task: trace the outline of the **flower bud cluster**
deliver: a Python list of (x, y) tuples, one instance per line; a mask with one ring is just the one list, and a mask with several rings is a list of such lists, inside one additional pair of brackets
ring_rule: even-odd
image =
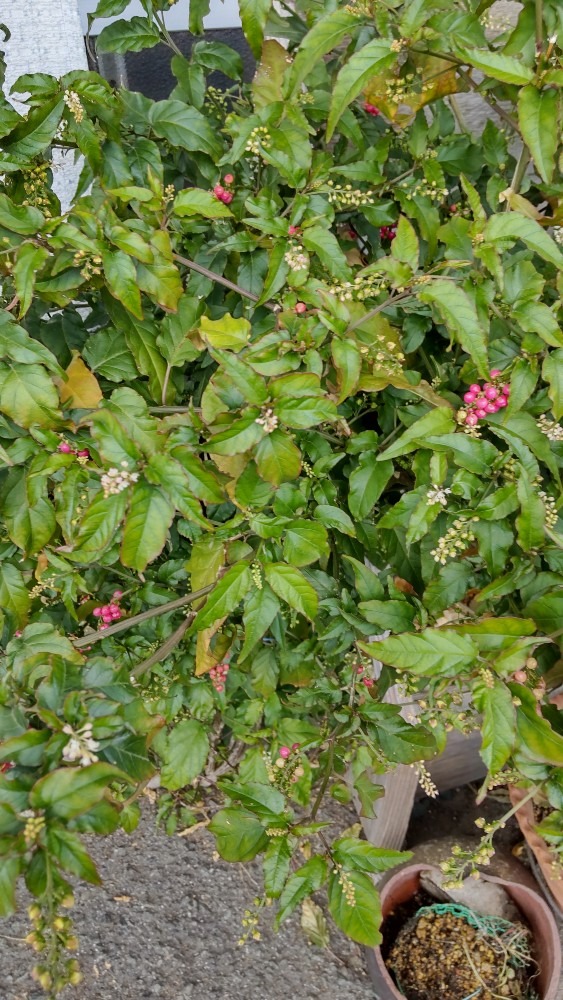
[(548, 419), (544, 413), (537, 420), (537, 425), (539, 429), (550, 441), (557, 442), (563, 441), (563, 428), (557, 421)]
[(284, 255), (284, 260), (292, 271), (299, 271), (307, 269), (309, 261), (308, 255), (304, 252), (304, 247), (299, 243), (293, 243)]
[(99, 255), (93, 255), (88, 253), (84, 250), (76, 250), (73, 260), (74, 266), (80, 268), (81, 275), (85, 280), (89, 280), (92, 276), (102, 275), (102, 257)]
[(258, 126), (252, 130), (246, 144), (245, 150), (251, 153), (255, 156), (260, 156), (264, 148), (267, 149), (271, 140), (271, 136), (268, 129), (264, 126)]
[(415, 771), (417, 775), (419, 785), (428, 797), (433, 798), (437, 798), (440, 793), (423, 761), (417, 761), (410, 765)]
[(257, 590), (263, 590), (262, 570), (259, 563), (255, 561), (251, 564), (250, 571), (253, 582)]
[(545, 507), (545, 523), (547, 528), (552, 528), (557, 524), (558, 518), (558, 512), (555, 499), (542, 490), (537, 492)]
[(225, 688), (225, 684), (229, 670), (229, 663), (225, 661), (210, 669), (210, 676), (213, 686), (217, 692), (222, 693)]
[(426, 497), (428, 506), (433, 505), (437, 503), (445, 507), (448, 502), (448, 495), (453, 491), (449, 488), (445, 488), (435, 484), (433, 484), (431, 489), (427, 491)]
[(263, 757), (270, 782), (286, 794), (292, 786), (298, 782), (305, 772), (301, 760), (300, 743), (295, 743), (290, 747), (283, 745), (279, 748), (277, 757), (274, 762), (270, 753), (264, 752)]
[(490, 415), (496, 413), (500, 409), (506, 407), (510, 393), (510, 386), (506, 383), (501, 384), (499, 377), (502, 373), (497, 368), (490, 371), (491, 382), (481, 384), (477, 383), (471, 384), (468, 391), (464, 395), (464, 401), (468, 406), (458, 412), (458, 421), (470, 427), (477, 425), (480, 420), (488, 419)]
[(120, 463), (121, 468), (112, 467), (105, 473), (101, 477), (101, 483), (104, 495), (104, 498), (120, 493), (138, 481), (140, 473), (128, 471), (128, 462), (125, 460)]
[(436, 548), (430, 552), (433, 557), (435, 562), (445, 565), (448, 558), (455, 558), (461, 555), (475, 539), (475, 535), (470, 526), (471, 522), (477, 522), (480, 518), (474, 517), (469, 521), (464, 517), (460, 517), (454, 521), (452, 526), (447, 531), (439, 540)]
[(62, 755), (64, 760), (69, 763), (73, 763), (79, 760), (80, 767), (85, 767), (98, 761), (98, 757), (96, 753), (100, 746), (99, 742), (92, 738), (92, 723), (87, 723), (76, 731), (68, 724), (63, 725), (63, 733), (71, 737), (63, 749)]
[(25, 810), (19, 814), (19, 818), (26, 820), (23, 833), (25, 844), (28, 849), (32, 847), (39, 839), (46, 825), (45, 818), (42, 813), (37, 813), (32, 810)]
[(47, 196), (48, 180), (47, 172), (51, 164), (47, 162), (43, 162), (23, 173), (23, 184), (26, 197), (22, 203), (25, 205), (32, 205), (42, 210), (45, 216), (49, 218), (51, 214), (49, 210), (50, 201)]
[(387, 286), (381, 275), (375, 274), (360, 274), (356, 275), (353, 282), (348, 281), (333, 284), (327, 289), (330, 293), (335, 295), (341, 302), (352, 301), (364, 301), (367, 299), (376, 298)]
[(51, 996), (58, 995), (66, 985), (78, 985), (82, 979), (78, 961), (73, 958), (65, 958), (64, 951), (76, 951), (79, 942), (73, 932), (72, 918), (60, 914), (60, 908), (72, 906), (75, 902), (73, 897), (65, 888), (53, 891), (28, 907), (28, 914), (32, 929), (25, 939), (33, 950), (46, 956), (33, 968), (32, 977)]
[(440, 202), (449, 195), (448, 187), (440, 188), (437, 181), (429, 181), (424, 178), (416, 180), (410, 179), (398, 185), (406, 191), (406, 199), (411, 200), (415, 197), (427, 197), (436, 202)]
[(356, 892), (355, 887), (348, 874), (343, 869), (342, 865), (339, 863), (335, 863), (333, 870), (333, 874), (338, 877), (338, 882), (342, 889), (347, 905), (351, 907), (354, 907), (356, 903)]
[(334, 205), (341, 210), (348, 208), (356, 208), (361, 206), (374, 204), (374, 192), (369, 190), (364, 192), (360, 189), (354, 189), (351, 184), (342, 185), (333, 183), (330, 179), (327, 183), (331, 189), (328, 193), (328, 200), (330, 204)]
[(83, 121), (84, 115), (84, 110), (79, 95), (73, 90), (67, 89), (64, 93), (64, 102), (73, 116), (77, 124), (79, 124)]
[(225, 188), (220, 184), (214, 185), (213, 192), (216, 198), (225, 204), (229, 204), (232, 202), (234, 195), (230, 188), (234, 182), (234, 176), (231, 174), (226, 174), (223, 179), (223, 181), (226, 186)]
[(260, 417), (256, 418), (255, 422), (263, 427), (266, 433), (269, 434), (273, 432), (278, 426), (278, 418), (270, 407), (263, 407), (261, 411)]

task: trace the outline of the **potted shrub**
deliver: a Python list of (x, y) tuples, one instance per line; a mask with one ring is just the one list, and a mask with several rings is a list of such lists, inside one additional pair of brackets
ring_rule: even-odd
[[(240, 0), (242, 24), (259, 65), (252, 85), (243, 85), (239, 57), (225, 46), (198, 41), (189, 59), (173, 51), (177, 87), (164, 102), (113, 88), (95, 72), (25, 76), (14, 87), (28, 96), (23, 116), (3, 101), (0, 212), (1, 335), (0, 396), (2, 668), (0, 678), (0, 913), (10, 914), (20, 876), (37, 899), (30, 909), (36, 978), (51, 997), (80, 978), (67, 904), (73, 903), (69, 877), (99, 880), (80, 836), (135, 827), (141, 792), (154, 774), (194, 823), (202, 790), (218, 787), (224, 802), (209, 824), (223, 859), (264, 858), (264, 900), (276, 900), (278, 922), (324, 885), (336, 924), (368, 947), (379, 943), (380, 902), (371, 878), (404, 857), (353, 837), (333, 838), (319, 814), (325, 792), (339, 793), (347, 769), (366, 814), (378, 799), (377, 773), (411, 763), (427, 783), (424, 761), (443, 750), (448, 730), (482, 727), (488, 786), (523, 778), (556, 797), (563, 751), (560, 719), (544, 701), (557, 672), (563, 575), (560, 493), (563, 336), (558, 325), (562, 256), (557, 156), (560, 69), (555, 0), (525, 4), (515, 28), (491, 39), (484, 29), (488, 3), (311, 4), (300, 0), (282, 18), (267, 0)], [(97, 39), (104, 51), (138, 50), (170, 39), (160, 4), (146, 1), (144, 17), (111, 23)], [(83, 166), (74, 204), (63, 214), (52, 187), (52, 149), (78, 150)], [(470, 135), (450, 94), (477, 90), (492, 109), (482, 136)], [(395, 682), (420, 706), (415, 725), (382, 698)], [(373, 679), (371, 634), (390, 632), (376, 649), (385, 671)], [(234, 81), (222, 95), (205, 83), (217, 68)], [(206, 3), (193, 3), (191, 30), (198, 30)], [(125, 4), (104, 2), (99, 14), (120, 13)]]

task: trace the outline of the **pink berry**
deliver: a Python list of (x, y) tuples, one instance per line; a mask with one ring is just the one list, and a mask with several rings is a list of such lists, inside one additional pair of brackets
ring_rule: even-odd
[(477, 394), (481, 393), (481, 389), (482, 389), (481, 385), (480, 385), (476, 383), (470, 385), (469, 390), (471, 392)]
[(475, 412), (471, 412), (467, 414), (466, 419), (466, 423), (471, 426), (475, 426), (478, 422), (478, 417)]
[(288, 235), (292, 236), (298, 234), (300, 230), (300, 226), (290, 225), (288, 229)]
[(108, 606), (109, 611), (113, 614), (113, 613), (117, 612), (121, 613), (119, 608), (116, 604), (112, 603)]
[(102, 623), (99, 625), (99, 629), (102, 630), (106, 629), (110, 626), (109, 625), (108, 623)]
[(457, 212), (458, 208), (458, 206), (457, 204), (453, 204), (449, 206), (449, 209), (450, 213), (453, 213)]
[(119, 620), (121, 617), (121, 613), (120, 609), (117, 609), (113, 612), (112, 613), (111, 618), (114, 620)]
[(15, 630), (14, 635), (15, 637), (19, 637), (22, 635), (22, 631), (18, 629), (19, 630)]
[(493, 386), (486, 387), (484, 395), (489, 400), (494, 400), (498, 397), (499, 393), (497, 389)]
[(224, 188), (220, 185), (218, 184), (213, 187), (213, 192), (216, 196), (216, 197), (220, 198), (222, 197), (224, 193)]
[(487, 403), (485, 408), (487, 413), (491, 414), (497, 412), (497, 407), (495, 403), (494, 402), (490, 402), (488, 403)]
[(73, 453), (73, 449), (71, 447), (68, 443), (63, 441), (58, 446), (57, 450), (62, 453), (67, 454)]
[(93, 616), (97, 617), (101, 617), (103, 612), (101, 607), (95, 607), (92, 612)]
[(307, 311), (307, 307), (305, 303), (303, 302), (297, 302), (294, 308), (295, 313), (299, 315), (304, 313)]
[(483, 408), (479, 408), (475, 410), (476, 416), (480, 419), (481, 419), (485, 418), (487, 414), (487, 410)]
[(76, 452), (77, 456), (79, 457), (86, 458), (90, 459), (90, 454), (88, 449), (81, 449)]
[(222, 693), (224, 690), (224, 685), (221, 683), (219, 683), (215, 685), (216, 690), (220, 693)]
[(515, 681), (519, 683), (525, 683), (527, 679), (527, 673), (522, 669), (515, 671), (514, 676)]
[(506, 383), (502, 388), (502, 392), (505, 396), (509, 396), (510, 394), (510, 386)]
[(498, 409), (507, 406), (507, 400), (506, 396), (500, 396), (496, 401), (497, 410)]
[(369, 114), (373, 116), (378, 116), (380, 113), (379, 109), (371, 103), (366, 102), (364, 105), (364, 111)]
[(223, 203), (228, 204), (232, 202), (233, 198), (233, 194), (230, 192), (224, 192), (220, 199)]
[(223, 179), (225, 184), (229, 185), (233, 184), (234, 180), (235, 179), (233, 174), (229, 173), (225, 175)]
[(465, 402), (469, 404), (474, 402), (476, 397), (474, 392), (469, 391), (464, 394), (463, 398)]
[(281, 758), (287, 759), (290, 755), (291, 751), (289, 747), (285, 746), (282, 746), (279, 751), (279, 754)]
[(123, 591), (119, 590), (115, 590), (117, 591), (114, 591), (112, 597), (116, 600), (120, 599), (123, 595)]
[(294, 743), (291, 748), (293, 752), (299, 749), (300, 748), (300, 744), (298, 743)]
[(501, 374), (501, 370), (497, 369), (492, 369), (490, 372), (490, 378), (493, 379), (497, 377)]
[(365, 677), (366, 678), (362, 678), (362, 682), (365, 686), (369, 688), (373, 686), (374, 684), (374, 680), (373, 678)]

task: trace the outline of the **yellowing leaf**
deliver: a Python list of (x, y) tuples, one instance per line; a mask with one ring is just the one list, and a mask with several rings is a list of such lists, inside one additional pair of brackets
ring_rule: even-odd
[(225, 616), (215, 622), (210, 627), (199, 632), (197, 636), (196, 651), (196, 663), (195, 676), (201, 676), (208, 672), (220, 662), (222, 661), (232, 641), (227, 635), (220, 635), (213, 651), (210, 648), (211, 642), (214, 636), (225, 621)]
[[(378, 107), (383, 114), (392, 120), (398, 119), (404, 125), (411, 120), (419, 109), (432, 102), (449, 94), (456, 93), (460, 88), (460, 82), (451, 63), (433, 56), (411, 53), (417, 72), (417, 78), (412, 90), (398, 101), (393, 100), (389, 74), (381, 73), (370, 80), (364, 92), (366, 101)], [(406, 89), (406, 82), (399, 77), (391, 77), (402, 84), (402, 89)], [(404, 111), (399, 114), (400, 108)]]
[(59, 393), (62, 404), (69, 401), (74, 409), (92, 409), (98, 406), (102, 398), (102, 392), (95, 376), (87, 367), (78, 352), (73, 352), (73, 357), (66, 370), (67, 380), (59, 382)]

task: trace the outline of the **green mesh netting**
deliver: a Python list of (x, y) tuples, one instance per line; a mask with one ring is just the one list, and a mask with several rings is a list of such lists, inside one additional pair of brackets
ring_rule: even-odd
[(510, 953), (510, 963), (519, 968), (524, 967), (529, 964), (531, 958), (527, 936), (522, 927), (498, 916), (487, 916), (476, 912), (461, 904), (451, 903), (438, 903), (429, 906), (421, 907), (417, 912), (414, 919), (418, 920), (421, 915), (432, 913), (439, 915), (450, 914), (456, 917), (463, 919), (480, 933), (491, 938), (491, 947), (495, 948), (495, 941), (498, 946), (495, 950)]

